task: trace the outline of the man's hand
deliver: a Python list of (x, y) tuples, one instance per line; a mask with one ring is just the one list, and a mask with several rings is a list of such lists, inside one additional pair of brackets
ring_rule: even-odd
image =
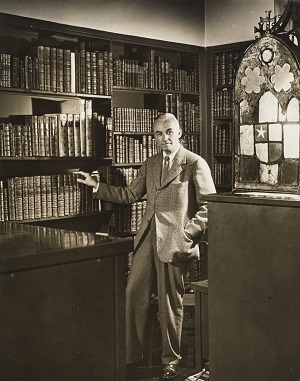
[(86, 185), (92, 187), (96, 188), (98, 184), (98, 183), (92, 175), (91, 177), (91, 174), (81, 171), (77, 171), (72, 173), (82, 176), (81, 179), (79, 176), (77, 179), (78, 182)]

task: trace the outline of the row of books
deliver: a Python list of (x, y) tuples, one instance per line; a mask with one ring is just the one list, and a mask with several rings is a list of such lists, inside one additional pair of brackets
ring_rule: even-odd
[(134, 59), (127, 59), (123, 57), (113, 56), (111, 51), (92, 51), (87, 48), (85, 42), (80, 42), (78, 49), (73, 50), (41, 45), (32, 47), (28, 53), (21, 57), (5, 53), (0, 53), (0, 87), (17, 88), (32, 90), (73, 93), (82, 93), (98, 95), (111, 95), (112, 86), (147, 89), (154, 89), (185, 92), (199, 92), (198, 76), (196, 70), (190, 71), (176, 67), (170, 62), (168, 57), (156, 55), (154, 50), (147, 51), (142, 63)]
[[(144, 135), (140, 137), (135, 137), (119, 134), (121, 135), (115, 135), (115, 164), (136, 164), (141, 163), (147, 159), (160, 151), (153, 136), (154, 135)], [(200, 137), (197, 135), (186, 135), (180, 139), (181, 144), (186, 148), (196, 153), (200, 153)]]
[(213, 164), (212, 173), (213, 179), (216, 186), (232, 186), (232, 168), (231, 164), (227, 163), (219, 163), (215, 161)]
[(113, 109), (114, 115), (114, 132), (152, 132), (152, 125), (155, 119), (159, 115), (159, 111), (155, 109), (139, 108), (128, 108), (116, 107)]
[(123, 233), (134, 233), (139, 229), (142, 217), (145, 211), (147, 201), (143, 200), (132, 204), (133, 205), (116, 206), (115, 210), (114, 231), (116, 235)]
[(140, 137), (133, 137), (125, 135), (119, 134), (121, 135), (115, 135), (114, 144), (115, 142), (115, 164), (122, 164), (133, 163), (137, 164), (142, 162), (151, 156), (159, 152), (156, 142), (152, 135), (143, 135)]
[(190, 289), (190, 285), (192, 281), (193, 282), (201, 280), (202, 272), (202, 263), (201, 259), (193, 261), (192, 261), (188, 263), (188, 269), (185, 280), (186, 283), (185, 286), (186, 289)]
[(185, 101), (182, 100), (182, 96), (179, 94), (167, 94), (165, 97), (165, 111), (174, 114), (177, 118), (179, 122), (181, 129), (185, 132), (195, 132), (198, 130), (199, 110), (199, 106), (191, 102)]
[[(114, 131), (119, 132), (152, 132), (152, 126), (155, 119), (161, 112), (156, 109), (140, 108), (130, 108), (116, 107), (114, 110)], [(181, 95), (177, 95), (167, 94), (165, 97), (165, 104), (162, 105), (162, 111), (172, 113), (177, 117), (181, 129), (185, 132), (196, 132), (198, 128), (199, 110), (198, 106), (190, 102), (183, 102), (181, 99)]]
[(138, 173), (138, 169), (131, 167), (117, 167), (115, 168), (111, 167), (114, 171), (113, 184), (116, 186), (123, 186), (121, 187), (128, 186), (131, 182), (131, 181), (137, 177)]
[(144, 89), (155, 89), (171, 91), (192, 92), (199, 92), (198, 77), (196, 70), (188, 71), (177, 67), (177, 69), (173, 63), (171, 63), (168, 57), (155, 54), (155, 50), (152, 49), (144, 53), (143, 62), (140, 62), (136, 59), (128, 59), (123, 57), (113, 56), (113, 86), (128, 87)]
[(200, 136), (198, 135), (184, 135), (180, 140), (181, 144), (187, 149), (195, 153), (199, 154), (201, 151), (201, 143)]
[(214, 96), (213, 112), (215, 117), (229, 117), (233, 115), (233, 93), (232, 89), (224, 88), (225, 89), (217, 90), (215, 91)]
[(213, 85), (217, 86), (218, 85), (232, 85), (233, 81), (233, 72), (235, 67), (237, 63), (238, 56), (239, 56), (238, 52), (221, 52), (223, 53), (213, 54)]
[(1, 202), (0, 215), (1, 221), (17, 221), (56, 217), (61, 217), (99, 211), (101, 208), (99, 201), (93, 199), (92, 189), (77, 182), (77, 175), (73, 174), (59, 174), (55, 175), (47, 175), (35, 176), (15, 177), (7, 179), (7, 182), (0, 180), (0, 204)]
[(223, 124), (213, 125), (213, 153), (216, 154), (231, 154), (232, 152), (232, 134), (233, 128), (232, 123), (227, 123)]
[[(137, 177), (138, 173), (138, 169), (131, 167), (124, 167), (104, 166), (100, 166), (97, 170), (100, 181), (111, 185), (124, 187), (129, 185), (133, 179)], [(115, 205), (111, 203), (107, 202), (102, 202), (101, 205), (102, 210), (115, 210)]]
[(8, 88), (17, 88), (29, 90), (75, 93), (82, 93), (100, 95), (111, 95), (112, 77), (112, 53), (107, 51), (88, 51), (85, 46), (85, 42), (81, 42), (79, 48), (74, 51), (73, 50), (40, 45), (32, 48), (24, 57), (19, 57), (6, 53), (0, 53), (0, 86)]
[(92, 112), (91, 100), (82, 100), (83, 110), (80, 114), (62, 113), (24, 116), (24, 124), (0, 123), (0, 157), (81, 157), (104, 156), (112, 157), (112, 135), (113, 133), (112, 118)]

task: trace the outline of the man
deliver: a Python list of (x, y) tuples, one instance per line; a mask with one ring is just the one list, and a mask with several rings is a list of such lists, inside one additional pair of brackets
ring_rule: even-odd
[(126, 324), (127, 346), (127, 364), (133, 364), (142, 360), (149, 304), (155, 286), (158, 296), (159, 318), (161, 328), (163, 352), (162, 356), (163, 370), (162, 378), (166, 380), (175, 378), (178, 373), (178, 365), (181, 359), (180, 351), (183, 311), (184, 280), (188, 266), (188, 261), (199, 258), (198, 239), (207, 227), (207, 206), (202, 197), (204, 194), (215, 193), (215, 188), (208, 165), (203, 158), (185, 149), (180, 143), (182, 133), (176, 118), (170, 113), (159, 114), (153, 125), (154, 137), (161, 152), (147, 159), (140, 168), (137, 178), (132, 181), (128, 187), (116, 187), (103, 183), (98, 183), (88, 174), (84, 172), (77, 172), (85, 178), (77, 180), (82, 183), (95, 188), (95, 197), (106, 201), (129, 204), (139, 200), (147, 194), (147, 206), (138, 232), (135, 238), (135, 248), (126, 291)]

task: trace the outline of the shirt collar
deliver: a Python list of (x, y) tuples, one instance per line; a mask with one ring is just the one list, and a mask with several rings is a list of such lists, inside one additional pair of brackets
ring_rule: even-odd
[(180, 146), (179, 144), (178, 148), (169, 155), (167, 155), (163, 150), (163, 159), (167, 156), (169, 156), (170, 160), (170, 162), (172, 162), (180, 147)]

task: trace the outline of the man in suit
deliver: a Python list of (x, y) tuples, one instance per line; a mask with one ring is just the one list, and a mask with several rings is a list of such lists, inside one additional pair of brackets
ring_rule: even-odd
[(185, 289), (185, 279), (189, 261), (199, 258), (199, 248), (198, 243), (200, 235), (206, 230), (208, 221), (207, 205), (202, 196), (206, 194), (215, 193), (215, 189), (210, 170), (205, 160), (196, 154), (186, 149), (180, 144), (181, 130), (175, 116), (169, 113), (164, 113), (159, 115), (153, 124), (154, 137), (161, 152), (147, 159), (139, 170), (138, 175), (127, 187), (115, 187), (102, 182), (98, 183), (87, 173), (79, 171), (83, 178), (78, 181), (89, 186), (93, 186), (96, 198), (107, 201), (118, 203), (131, 204), (147, 196), (147, 206), (135, 239), (135, 248), (126, 291), (126, 312), (127, 364), (134, 364), (142, 360), (149, 306), (149, 302), (156, 287), (158, 297), (159, 319), (161, 328), (163, 352), (162, 356), (163, 370), (162, 378), (166, 380), (175, 378), (178, 374), (183, 316), (183, 297)]

